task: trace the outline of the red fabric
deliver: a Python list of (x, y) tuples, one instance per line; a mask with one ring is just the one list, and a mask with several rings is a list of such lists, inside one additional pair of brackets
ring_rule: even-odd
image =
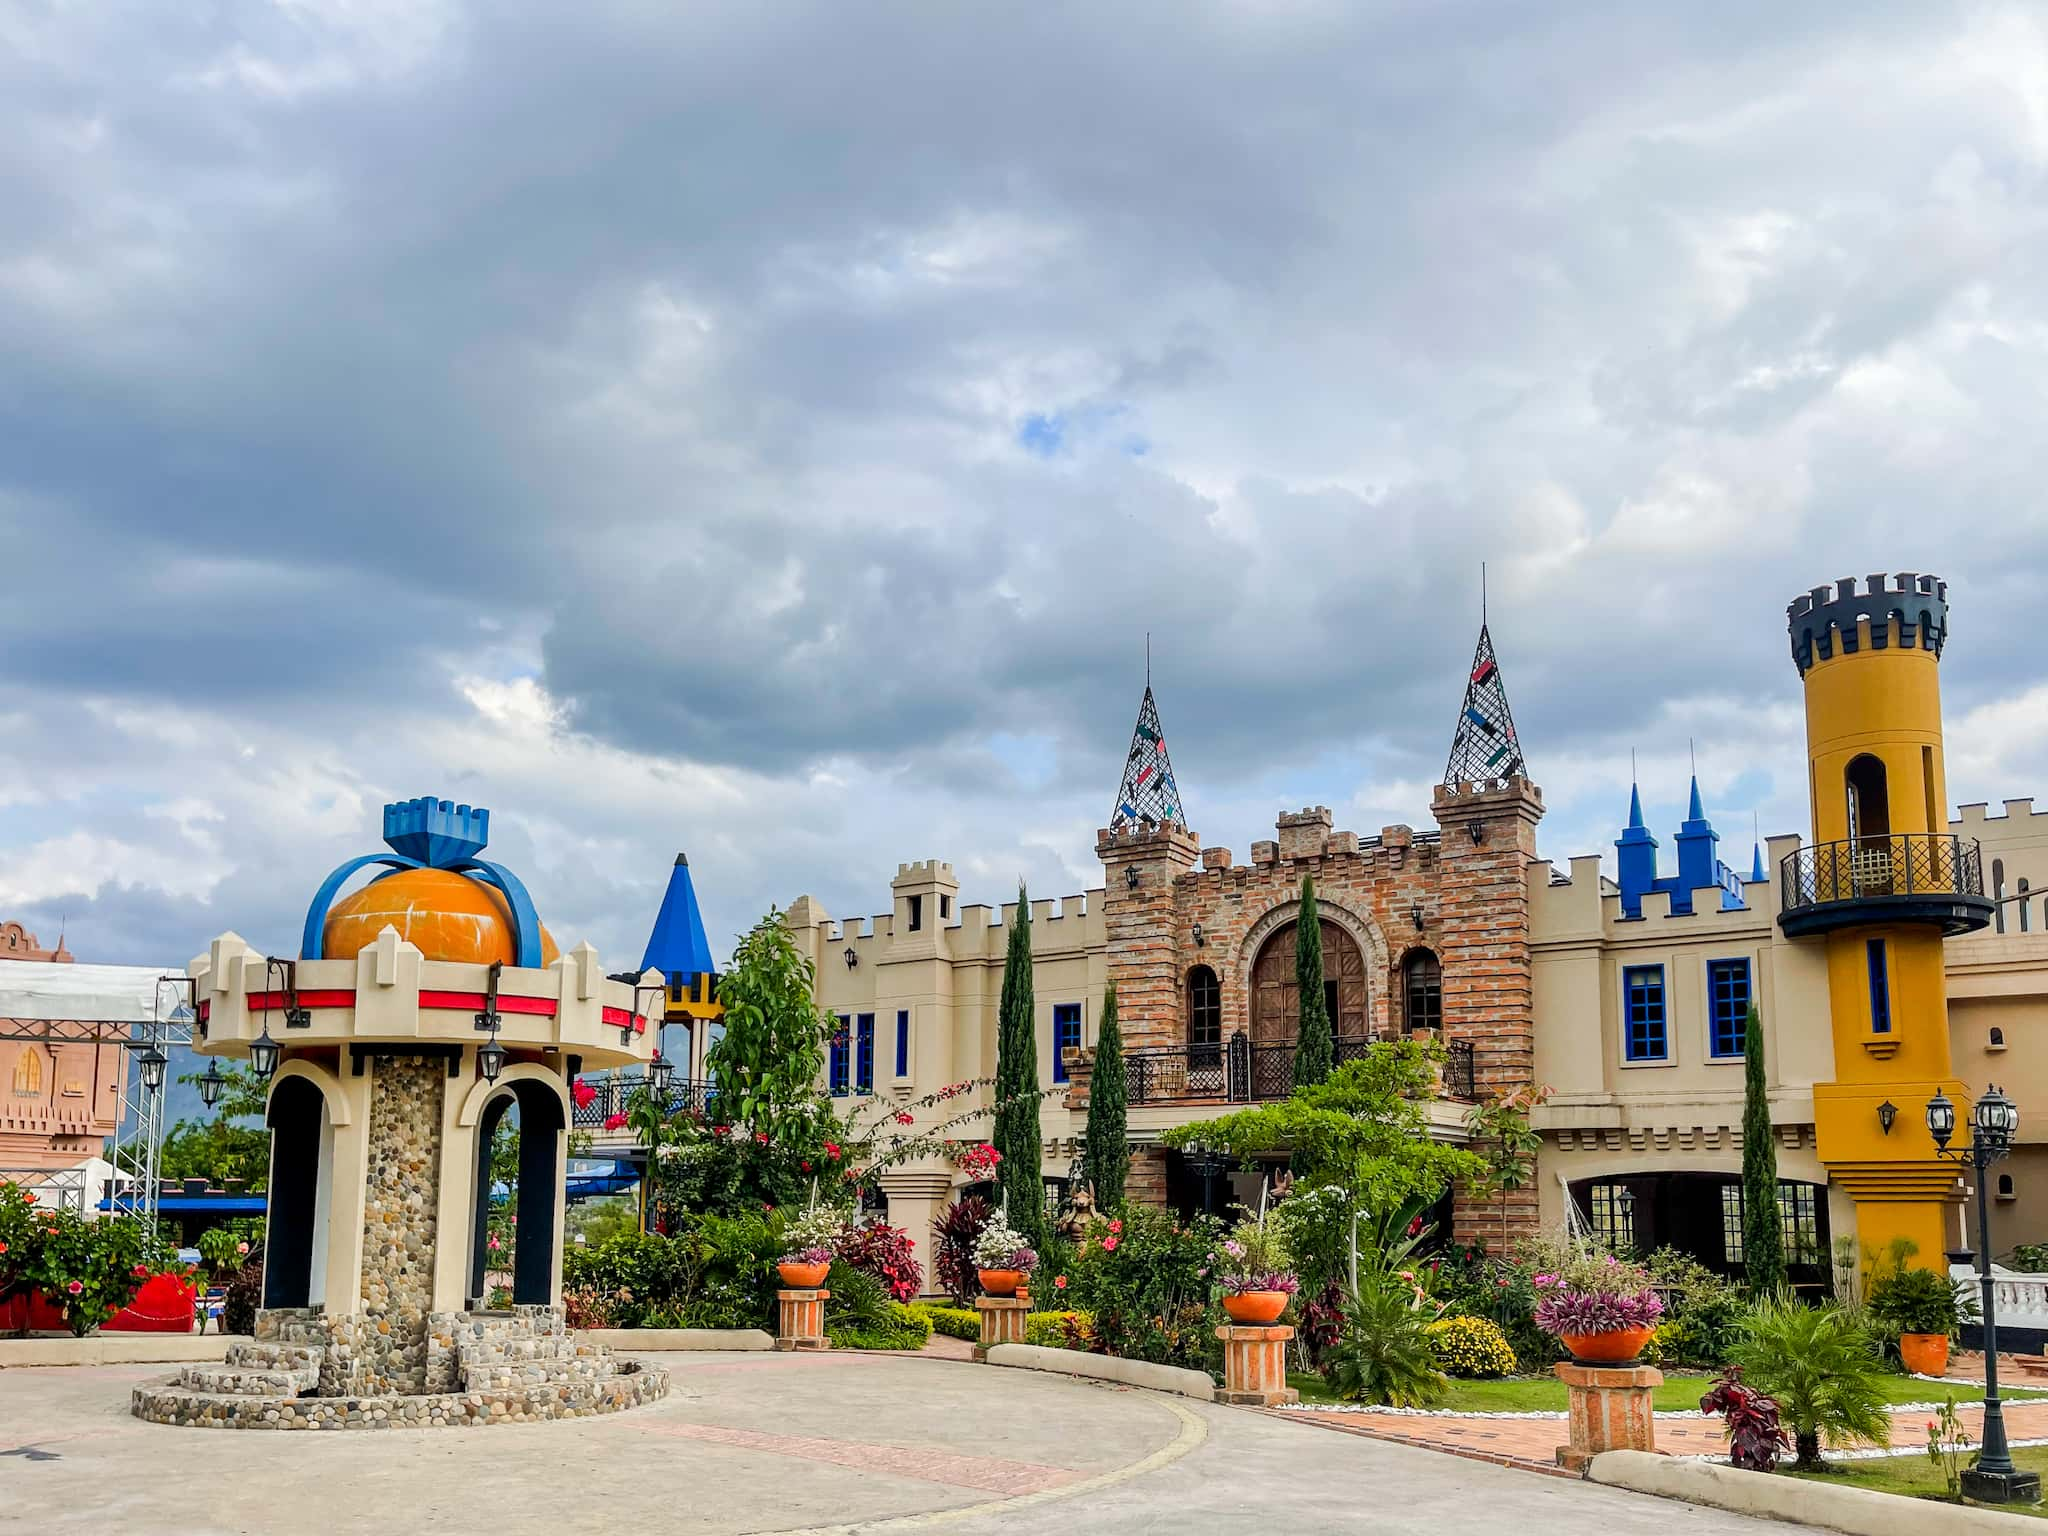
[(106, 1331), (188, 1333), (196, 1326), (197, 1287), (179, 1275), (159, 1274), (145, 1279), (132, 1303), (103, 1325)]

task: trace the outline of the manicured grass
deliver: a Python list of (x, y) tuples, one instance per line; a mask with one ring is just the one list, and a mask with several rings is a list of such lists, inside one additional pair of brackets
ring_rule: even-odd
[[(1557, 1378), (1545, 1376), (1486, 1380), (1452, 1380), (1448, 1394), (1432, 1407), (1457, 1413), (1565, 1411), (1567, 1390)], [(1943, 1385), (1903, 1376), (1885, 1377), (1886, 1398), (1890, 1403), (1937, 1402), (1952, 1394), (1959, 1404), (1981, 1399), (1981, 1389), (1958, 1384)], [(1713, 1378), (1703, 1375), (1668, 1376), (1654, 1394), (1654, 1409), (1663, 1412), (1697, 1411), (1699, 1400), (1711, 1387)], [(1288, 1378), (1305, 1402), (1337, 1402), (1320, 1376), (1295, 1372)], [(2038, 1390), (2004, 1389), (2007, 1400), (2041, 1399), (2048, 1394)]]
[[(1946, 1499), (1946, 1485), (1941, 1471), (1923, 1452), (1910, 1455), (1833, 1462), (1834, 1470), (1822, 1473), (1792, 1473), (1788, 1474), (1841, 1486), (1851, 1486), (1887, 1493), (1916, 1497)], [(2048, 1447), (2019, 1449), (2012, 1453), (2015, 1464), (2022, 1469), (2037, 1472), (2048, 1478)], [(2048, 1505), (2012, 1505), (1986, 1506), (2036, 1517), (2048, 1517)]]

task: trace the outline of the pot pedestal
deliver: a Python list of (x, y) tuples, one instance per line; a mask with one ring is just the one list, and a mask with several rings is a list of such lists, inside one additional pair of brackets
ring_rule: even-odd
[(996, 1344), (1025, 1342), (1027, 1318), (1032, 1305), (1027, 1291), (1021, 1288), (1015, 1296), (981, 1296), (976, 1299), (975, 1308), (980, 1318), (980, 1339), (975, 1348), (975, 1359), (985, 1361), (987, 1349)]
[(1294, 1327), (1286, 1325), (1248, 1325), (1226, 1324), (1216, 1328), (1216, 1336), (1224, 1343), (1225, 1381), (1217, 1400), (1233, 1404), (1268, 1407), (1298, 1402), (1298, 1393), (1286, 1384), (1286, 1344), (1296, 1336)]
[(1593, 1456), (1611, 1450), (1654, 1451), (1653, 1391), (1664, 1379), (1659, 1369), (1643, 1366), (1601, 1366), (1562, 1362), (1553, 1367), (1555, 1375), (1568, 1386), (1568, 1444), (1556, 1448), (1557, 1464), (1573, 1471), (1581, 1471)]
[(824, 1331), (823, 1303), (832, 1294), (826, 1288), (777, 1290), (778, 1323), (774, 1346), (777, 1351), (824, 1350), (830, 1347)]

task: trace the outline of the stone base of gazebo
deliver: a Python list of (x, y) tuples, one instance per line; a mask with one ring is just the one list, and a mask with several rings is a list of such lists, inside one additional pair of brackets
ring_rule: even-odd
[[(366, 1314), (329, 1318), (312, 1309), (280, 1309), (258, 1313), (256, 1340), (232, 1345), (224, 1366), (188, 1366), (171, 1382), (134, 1389), (132, 1409), (136, 1416), (152, 1422), (210, 1428), (317, 1429), (466, 1426), (582, 1417), (632, 1408), (667, 1395), (668, 1373), (634, 1360), (615, 1360), (606, 1346), (581, 1343), (568, 1337), (560, 1307), (522, 1307), (510, 1313), (430, 1314), (423, 1337), (398, 1349)], [(376, 1343), (359, 1355), (356, 1342), (375, 1332)], [(392, 1390), (416, 1383), (424, 1390)]]

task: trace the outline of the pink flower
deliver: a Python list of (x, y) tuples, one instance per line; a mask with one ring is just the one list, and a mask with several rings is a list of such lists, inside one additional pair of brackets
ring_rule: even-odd
[(140, 1277), (146, 1277), (148, 1273), (147, 1267), (139, 1263), (133, 1267), (131, 1272), (133, 1276)]
[(1417, 1215), (1406, 1228), (1406, 1235), (1411, 1238), (1418, 1236), (1422, 1230), (1424, 1224), (1422, 1216)]
[(236, 1251), (238, 1255), (246, 1255), (249, 1251), (249, 1243), (245, 1240), (238, 1242)]
[(603, 1123), (603, 1129), (608, 1132), (619, 1130), (627, 1124), (627, 1114), (620, 1112), (608, 1116)]
[(488, 1248), (495, 1252), (501, 1248), (501, 1244), (500, 1240), (497, 1236), (493, 1235), (488, 1239)]
[(1498, 1288), (1508, 1288), (1510, 1283), (1507, 1278), (1500, 1278), (1497, 1283)]
[(758, 1144), (767, 1145), (771, 1142), (768, 1134), (764, 1132), (757, 1132), (755, 1138)]
[(828, 1140), (824, 1145), (824, 1149), (831, 1160), (838, 1160), (841, 1156), (841, 1149), (839, 1145)]
[(73, 1296), (78, 1296), (83, 1292), (84, 1288), (83, 1284), (79, 1281), (74, 1279), (68, 1283), (66, 1289), (69, 1294)]
[(915, 1116), (909, 1111), (898, 1111), (894, 1117), (896, 1123), (906, 1125), (913, 1124)]
[(1064, 1290), (1068, 1286), (1068, 1281), (1066, 1275), (1060, 1275), (1055, 1278), (1054, 1283), (1056, 1289)]
[(1112, 1219), (1108, 1225), (1110, 1233), (1120, 1234), (1124, 1228), (1121, 1219)]
[(1117, 1248), (1120, 1240), (1116, 1235), (1113, 1234), (1104, 1238), (1103, 1243), (1103, 1247), (1105, 1251), (1112, 1252)]

